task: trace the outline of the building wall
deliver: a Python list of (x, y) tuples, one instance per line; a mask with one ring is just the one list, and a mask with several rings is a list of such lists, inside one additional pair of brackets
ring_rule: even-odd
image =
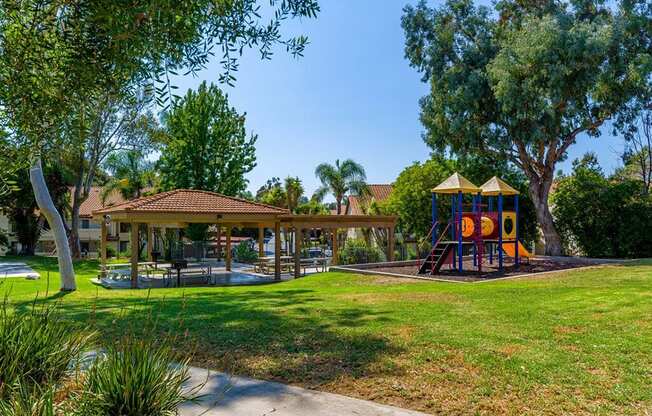
[[(79, 230), (80, 240), (82, 247), (82, 251), (87, 251), (90, 257), (98, 257), (101, 237), (101, 224), (91, 219), (82, 219), (83, 221)], [(35, 254), (40, 255), (52, 255), (55, 251), (54, 237), (51, 230), (43, 231), (36, 246)], [(13, 244), (17, 245), (17, 251), (21, 248), (15, 236), (11, 231), (11, 225), (7, 216), (0, 213), (0, 229), (7, 231), (9, 236), (10, 245)], [(108, 226), (108, 235), (109, 237), (108, 246), (113, 248), (114, 251), (118, 252), (118, 242), (110, 238), (116, 236), (117, 224), (113, 223)], [(119, 240), (128, 242), (130, 237), (129, 232), (119, 233)], [(5, 255), (8, 250), (0, 250), (0, 255)]]

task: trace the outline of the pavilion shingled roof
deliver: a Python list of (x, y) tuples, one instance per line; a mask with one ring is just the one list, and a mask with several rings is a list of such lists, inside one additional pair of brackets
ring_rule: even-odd
[(239, 198), (227, 196), (207, 191), (182, 189), (174, 190), (140, 198), (107, 208), (96, 210), (92, 214), (108, 214), (116, 212), (141, 212), (207, 214), (287, 214), (288, 210)]
[(493, 196), (501, 194), (504, 196), (518, 195), (519, 192), (502, 180), (496, 176), (494, 176), (486, 182), (480, 187), (482, 191), (482, 195), (489, 196)]
[(456, 172), (448, 178), (443, 182), (436, 187), (431, 190), (435, 193), (446, 194), (455, 194), (459, 192), (466, 193), (477, 193), (481, 192), (481, 189), (468, 180), (458, 173)]

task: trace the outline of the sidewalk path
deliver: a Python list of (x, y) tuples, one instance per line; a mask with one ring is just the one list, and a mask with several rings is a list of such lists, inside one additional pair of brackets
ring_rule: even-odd
[(20, 262), (0, 262), (0, 278), (11, 277), (24, 277), (34, 279), (36, 279), (40, 277), (38, 273), (24, 263)]
[(277, 383), (240, 377), (230, 377), (222, 373), (191, 367), (190, 371), (191, 379), (188, 385), (195, 386), (207, 382), (199, 393), (205, 395), (199, 403), (182, 405), (181, 410), (182, 416), (311, 416), (328, 416), (345, 415), (368, 416), (422, 416), (426, 414), (334, 394), (309, 390)]

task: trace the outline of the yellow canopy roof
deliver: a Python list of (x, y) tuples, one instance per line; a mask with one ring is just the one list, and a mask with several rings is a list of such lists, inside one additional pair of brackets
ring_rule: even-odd
[(436, 187), (431, 190), (435, 193), (450, 194), (454, 194), (459, 192), (466, 193), (478, 193), (482, 190), (465, 178), (456, 172)]
[(505, 182), (496, 176), (494, 176), (485, 183), (480, 187), (482, 191), (482, 195), (489, 196), (493, 196), (501, 194), (505, 196), (517, 195), (520, 193)]

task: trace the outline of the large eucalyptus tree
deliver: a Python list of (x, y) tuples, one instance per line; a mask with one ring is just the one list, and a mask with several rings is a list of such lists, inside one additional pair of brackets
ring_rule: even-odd
[(546, 254), (557, 255), (561, 252), (561, 242), (548, 207), (548, 199), (557, 164), (581, 135), (597, 138), (607, 120), (629, 119), (637, 111), (641, 96), (649, 93), (652, 68), (652, 3), (645, 0), (624, 0), (613, 2), (598, 0), (551, 0), (535, 1), (499, 0), (493, 9), (475, 6), (472, 0), (448, 0), (445, 4), (430, 9), (423, 0), (416, 7), (406, 6), (402, 22), (406, 35), (405, 53), (411, 64), (423, 74), (423, 80), (430, 84), (430, 93), (421, 100), (421, 119), (426, 129), (424, 140), (437, 154), (449, 150), (457, 154), (480, 154), (506, 159), (520, 168), (529, 179), (529, 190), (546, 243)]

